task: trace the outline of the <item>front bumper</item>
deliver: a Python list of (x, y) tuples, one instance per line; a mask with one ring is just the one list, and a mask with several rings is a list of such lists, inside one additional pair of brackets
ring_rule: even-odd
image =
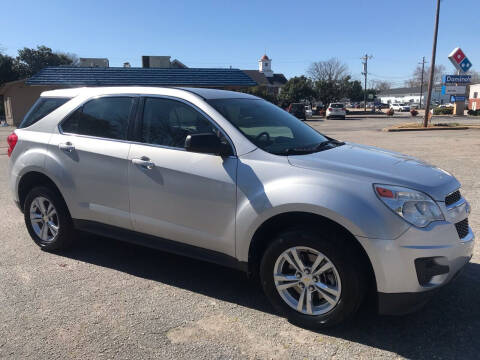
[(446, 221), (432, 223), (425, 228), (419, 228), (412, 226), (399, 237), (393, 240), (363, 238), (357, 237), (370, 258), (375, 276), (379, 302), (379, 311), (384, 314), (400, 314), (409, 312), (424, 304), (438, 289), (451, 281), (469, 261), (473, 253), (475, 235), (469, 226), (468, 233), (461, 238), (455, 224), (469, 216), (469, 205), (463, 199), (457, 204), (447, 209), (444, 204), (439, 204), (445, 215)]
[(468, 258), (460, 269), (446, 282), (441, 285), (443, 286), (438, 286), (432, 289), (420, 292), (398, 293), (388, 293), (378, 292), (378, 313), (384, 315), (402, 315), (414, 312), (422, 307), (445, 285), (458, 276), (468, 262), (470, 258)]

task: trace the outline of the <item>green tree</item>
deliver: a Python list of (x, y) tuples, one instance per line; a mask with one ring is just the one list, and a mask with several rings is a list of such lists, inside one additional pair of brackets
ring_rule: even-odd
[(311, 80), (304, 76), (290, 78), (282, 89), (279, 98), (282, 103), (286, 104), (303, 101), (307, 101), (310, 102), (316, 98), (316, 93), (314, 89), (313, 84)]
[(259, 86), (250, 87), (244, 90), (241, 90), (241, 92), (247, 93), (264, 99), (275, 104), (279, 101), (276, 95), (272, 94), (266, 86), (261, 85)]
[(350, 85), (348, 91), (347, 96), (350, 100), (355, 102), (362, 101), (363, 101), (363, 95), (364, 93), (362, 85), (360, 81), (356, 80), (350, 82)]
[(11, 81), (17, 80), (19, 77), (19, 75), (15, 67), (15, 59), (5, 54), (0, 53), (0, 86), (4, 83)]
[(49, 66), (71, 65), (74, 61), (74, 57), (70, 54), (60, 53), (54, 53), (51, 48), (42, 45), (37, 47), (36, 49), (32, 48), (24, 48), (18, 51), (18, 55), (16, 59), (16, 72), (22, 77), (30, 77), (42, 69)]

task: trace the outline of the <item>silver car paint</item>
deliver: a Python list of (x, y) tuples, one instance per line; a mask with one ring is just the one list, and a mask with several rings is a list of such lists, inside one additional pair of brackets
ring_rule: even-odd
[[(381, 183), (411, 187), (429, 194), (441, 205), (445, 195), (461, 185), (450, 174), (406, 156), (374, 148), (350, 144), (330, 150), (309, 155), (284, 157), (270, 154), (256, 148), (231, 124), (198, 95), (182, 89), (130, 87), (126, 88), (97, 88), (70, 90), (73, 99), (27, 129), (17, 130), (19, 142), (11, 158), (11, 188), (18, 199), (18, 183), (22, 175), (33, 170), (45, 173), (56, 183), (66, 200), (72, 216), (77, 219), (92, 219), (165, 237), (225, 253), (246, 262), (252, 236), (262, 223), (275, 215), (295, 211), (319, 214), (339, 223), (352, 233), (365, 249), (374, 268), (378, 290), (385, 292), (423, 291), (414, 275), (413, 259), (420, 256), (445, 256), (454, 270), (472, 254), (473, 232), (461, 242), (452, 223), (466, 217), (468, 212), (442, 208), (447, 220), (434, 223), (425, 229), (414, 228), (388, 209), (373, 193), (372, 183)], [(62, 135), (58, 128), (59, 121), (92, 97), (117, 94), (179, 97), (197, 107), (226, 133), (234, 145), (236, 156), (224, 159), (211, 155), (189, 153), (182, 150), (138, 144), (126, 141), (102, 140), (86, 136)], [(69, 140), (79, 152), (78, 158), (90, 162), (84, 165), (57, 148), (58, 144)], [(130, 160), (147, 155), (155, 164), (153, 172), (142, 170)], [(44, 96), (62, 96), (61, 91), (47, 92)]]

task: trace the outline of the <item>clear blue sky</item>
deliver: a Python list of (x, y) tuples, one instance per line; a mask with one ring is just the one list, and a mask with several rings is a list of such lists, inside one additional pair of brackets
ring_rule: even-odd
[[(311, 62), (336, 57), (347, 63), (353, 76), (359, 78), (362, 70), (360, 57), (366, 53), (374, 56), (369, 65), (370, 78), (388, 80), (400, 87), (424, 55), (430, 61), (433, 32), (435, 0), (372, 0), (252, 1), (248, 0), (236, 1), (227, 0), (219, 1), (134, 1), (130, 0), (104, 1), (60, 1), (16, 0), (2, 3), (0, 47), (8, 54), (14, 56), (19, 48), (46, 45), (56, 50), (74, 53), (81, 57), (108, 57), (111, 66), (121, 66), (126, 60), (134, 66), (141, 66), (141, 55), (168, 55), (178, 59), (190, 67), (230, 67), (245, 69), (256, 69), (258, 60), (266, 50), (272, 60), (273, 71), (283, 73), (288, 77), (304, 74)], [(454, 47), (460, 46), (474, 65), (473, 70), (480, 69), (480, 49), (479, 0), (442, 0), (437, 61), (451, 70), (447, 56)]]

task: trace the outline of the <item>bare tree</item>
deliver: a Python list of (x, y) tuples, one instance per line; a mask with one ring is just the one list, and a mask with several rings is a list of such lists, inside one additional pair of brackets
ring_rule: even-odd
[(342, 63), (339, 59), (335, 58), (330, 59), (325, 61), (321, 61), (315, 62), (311, 64), (307, 71), (308, 76), (315, 81), (338, 81), (343, 79), (350, 74), (348, 74), (348, 68), (346, 64)]
[(474, 84), (480, 83), (480, 72), (474, 71), (472, 71), (468, 74), (472, 76), (471, 83)]
[[(405, 81), (405, 86), (410, 87), (420, 87), (422, 80), (422, 66), (418, 65), (414, 71), (411, 78)], [(446, 69), (445, 66), (440, 64), (435, 66), (434, 79), (434, 84), (441, 83), (442, 77), (445, 73)], [(425, 67), (423, 77), (424, 87), (428, 86), (428, 75), (430, 71), (430, 67)]]
[(391, 89), (392, 85), (392, 83), (388, 81), (377, 80), (373, 80), (373, 88), (377, 90), (379, 92)]

